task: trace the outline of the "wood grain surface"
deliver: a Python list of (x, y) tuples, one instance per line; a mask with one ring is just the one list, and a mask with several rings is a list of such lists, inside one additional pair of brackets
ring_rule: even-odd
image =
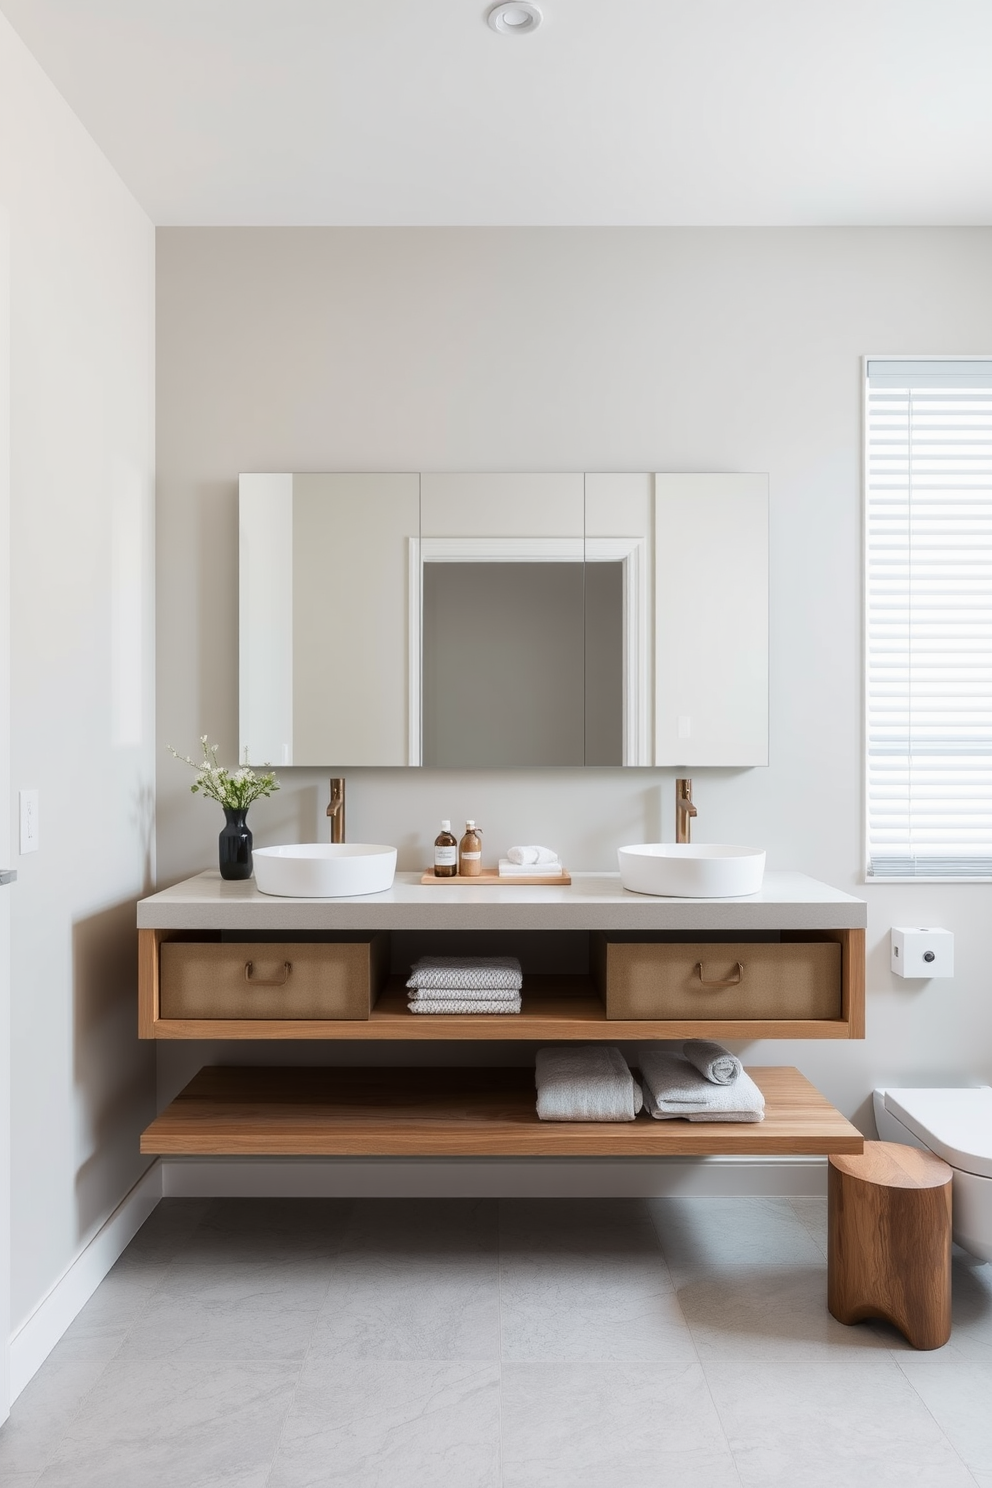
[(667, 1039), (706, 1037), (721, 1039), (789, 1038), (832, 1039), (849, 1037), (849, 1025), (842, 1019), (764, 1019), (724, 1018), (653, 1020), (607, 1020), (606, 1009), (590, 978), (582, 976), (525, 976), (521, 1014), (453, 1015), (416, 1015), (409, 1013), (404, 978), (391, 977), (367, 1020), (249, 1019), (168, 1019), (152, 1016), (152, 958), (146, 955), (146, 978), (141, 999), (140, 1036), (159, 1039), (302, 1040), (396, 1040), (425, 1042), (505, 1040), (538, 1042)]
[(571, 876), (566, 869), (556, 875), (544, 874), (501, 876), (497, 868), (484, 868), (479, 875), (457, 875), (450, 877), (439, 877), (430, 869), (425, 870), (420, 881), (425, 886), (489, 887), (544, 886), (567, 886), (572, 884)]
[(663, 1156), (670, 1155), (859, 1153), (864, 1145), (862, 1136), (795, 1068), (782, 1066), (749, 1070), (766, 1097), (766, 1120), (752, 1124), (657, 1121), (644, 1114), (629, 1123), (542, 1122), (537, 1117), (533, 1068), (405, 1068), (213, 1067), (203, 1069), (149, 1126), (141, 1138), (142, 1153), (165, 1155), (482, 1155)]
[(915, 1348), (929, 1350), (946, 1344), (951, 1330), (951, 1199), (952, 1169), (933, 1153), (894, 1143), (866, 1141), (862, 1155), (831, 1155), (828, 1172), (828, 1308), (832, 1315), (847, 1325), (871, 1318), (883, 1318), (898, 1328)]

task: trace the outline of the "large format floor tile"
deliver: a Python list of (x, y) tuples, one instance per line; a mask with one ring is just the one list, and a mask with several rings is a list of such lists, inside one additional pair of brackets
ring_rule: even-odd
[(297, 1366), (271, 1363), (226, 1364), (223, 1368), (192, 1362), (117, 1361), (110, 1364), (63, 1436), (57, 1451), (39, 1481), (42, 1488), (104, 1488), (113, 1479), (129, 1488), (163, 1488), (171, 1483), (188, 1488), (265, 1488), (274, 1452), (299, 1374)]
[(789, 1200), (790, 1206), (800, 1221), (809, 1232), (826, 1258), (828, 1243), (828, 1211), (826, 1198), (797, 1198)]
[(943, 1349), (925, 1353), (909, 1350), (899, 1352), (896, 1356), (899, 1366), (936, 1421), (968, 1466), (972, 1469), (992, 1474), (992, 1349), (986, 1349), (984, 1358), (971, 1351), (955, 1348), (953, 1334), (951, 1343)]
[(713, 1363), (706, 1367), (706, 1377), (745, 1488), (876, 1488), (876, 1484), (900, 1488), (974, 1488), (967, 1468), (889, 1353), (881, 1350), (843, 1359), (810, 1359), (805, 1363)]
[(257, 1262), (266, 1264), (297, 1263), (306, 1259), (326, 1259), (337, 1252), (353, 1205), (347, 1200), (228, 1199), (210, 1201), (197, 1225), (174, 1254), (176, 1264), (213, 1264), (228, 1267), (234, 1262)]
[(495, 1201), (407, 1201), (373, 1200), (356, 1202), (342, 1233), (341, 1248), (327, 1270), (328, 1285), (310, 1346), (313, 1357), (391, 1360), (495, 1361), (499, 1355), (497, 1208)]
[(695, 1351), (655, 1235), (649, 1226), (596, 1225), (587, 1231), (566, 1222), (553, 1223), (546, 1215), (536, 1218), (519, 1215), (500, 1229), (500, 1307), (502, 1358), (519, 1362), (580, 1362), (601, 1360), (681, 1363), (695, 1361)]
[(744, 1366), (756, 1361), (799, 1360), (841, 1353), (857, 1355), (867, 1349), (884, 1349), (884, 1341), (869, 1324), (844, 1326), (828, 1313), (826, 1263), (811, 1266), (724, 1266), (716, 1270), (686, 1268), (680, 1275), (677, 1296), (701, 1362), (739, 1360)]
[(739, 1480), (700, 1365), (644, 1365), (625, 1364), (504, 1364), (502, 1419), (504, 1488), (599, 1488), (614, 1482), (678, 1484), (680, 1488), (739, 1488)]
[(667, 1263), (675, 1275), (684, 1267), (796, 1264), (818, 1265), (823, 1259), (823, 1250), (787, 1199), (704, 1198), (691, 1200), (667, 1198), (648, 1201)]
[(454, 1199), (354, 1200), (341, 1230), (341, 1246), (344, 1254), (398, 1258), (421, 1254), (437, 1259), (448, 1257), (457, 1259), (470, 1255), (494, 1254), (498, 1232), (498, 1203), (490, 1199)]
[(499, 1425), (498, 1368), (495, 1364), (346, 1362), (311, 1360), (306, 1366), (289, 1413), (266, 1488), (420, 1488), (499, 1488)]
[(120, 1351), (123, 1359), (251, 1360), (304, 1360), (320, 1306), (328, 1287), (327, 1270), (334, 1262), (309, 1258), (295, 1265), (281, 1259), (273, 1263), (238, 1263), (226, 1268), (211, 1264), (175, 1266), (132, 1325)]
[(499, 1356), (499, 1298), (496, 1256), (468, 1255), (461, 1259), (449, 1255), (433, 1258), (419, 1254), (387, 1260), (375, 1254), (366, 1259), (341, 1258), (334, 1262), (324, 1302), (315, 1324), (310, 1349), (313, 1357), (394, 1360), (496, 1360)]
[(50, 1357), (18, 1397), (9, 1419), (0, 1430), (0, 1484), (6, 1485), (15, 1475), (30, 1474), (37, 1476), (50, 1460), (77, 1412), (103, 1372), (105, 1365), (96, 1361), (54, 1360)]

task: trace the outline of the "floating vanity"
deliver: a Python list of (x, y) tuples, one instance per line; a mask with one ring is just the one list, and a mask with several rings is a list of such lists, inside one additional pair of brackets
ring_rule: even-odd
[[(623, 1042), (709, 1037), (724, 1039), (863, 1038), (865, 902), (799, 874), (766, 873), (761, 891), (744, 899), (661, 899), (625, 892), (616, 874), (575, 874), (571, 885), (472, 887), (422, 886), (419, 874), (400, 873), (386, 893), (345, 899), (281, 899), (259, 893), (253, 882), (225, 882), (208, 871), (139, 903), (139, 1035), (145, 1039), (264, 1040)], [(750, 1069), (766, 1098), (766, 1120), (756, 1125), (654, 1121), (647, 1117), (620, 1124), (539, 1122), (531, 1069), (524, 1068), (217, 1067), (203, 1069), (141, 1137), (143, 1153), (178, 1155), (674, 1155), (860, 1152), (862, 1135), (792, 1067)], [(390, 936), (433, 934), (442, 953), (446, 936), (468, 932), (511, 937), (528, 931), (588, 939), (587, 972), (525, 976), (520, 1014), (416, 1017), (407, 1012), (405, 975), (390, 975)]]

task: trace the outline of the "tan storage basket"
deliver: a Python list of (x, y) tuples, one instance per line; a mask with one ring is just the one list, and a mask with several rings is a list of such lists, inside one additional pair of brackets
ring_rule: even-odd
[(160, 978), (160, 1016), (164, 1019), (220, 1019), (243, 1020), (272, 1019), (368, 1019), (388, 971), (388, 934), (383, 934), (330, 943), (285, 942), (204, 943), (168, 940), (161, 945)]
[(609, 1020), (791, 1019), (818, 1020), (842, 1017), (842, 947), (836, 942), (653, 943), (616, 941), (601, 936), (593, 954)]

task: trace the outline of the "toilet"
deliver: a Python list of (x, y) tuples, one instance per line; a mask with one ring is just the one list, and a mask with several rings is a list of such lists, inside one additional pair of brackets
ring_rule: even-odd
[(883, 1088), (873, 1091), (874, 1113), (880, 1139), (930, 1150), (953, 1168), (952, 1201), (953, 1240), (976, 1258), (992, 1263), (992, 1087), (966, 1088)]

